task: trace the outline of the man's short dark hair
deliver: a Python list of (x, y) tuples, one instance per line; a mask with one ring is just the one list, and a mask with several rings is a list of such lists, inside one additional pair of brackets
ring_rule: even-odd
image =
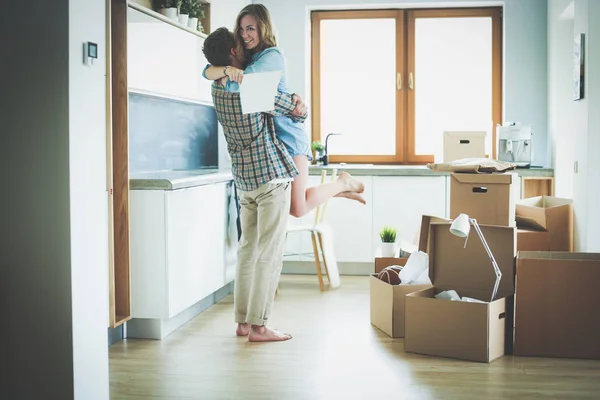
[(231, 64), (230, 60), (231, 50), (235, 47), (234, 34), (225, 27), (220, 27), (211, 33), (204, 41), (203, 52), (208, 62), (213, 65), (218, 66), (227, 66)]

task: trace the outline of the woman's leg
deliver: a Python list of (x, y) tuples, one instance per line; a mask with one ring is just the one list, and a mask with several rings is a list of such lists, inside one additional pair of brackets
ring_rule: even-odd
[(292, 194), (290, 214), (295, 217), (299, 218), (308, 213), (319, 205), (324, 203), (334, 196), (347, 197), (365, 204), (363, 197), (359, 194), (364, 191), (364, 187), (363, 183), (355, 179), (345, 172), (341, 172), (336, 180), (332, 182), (326, 183), (313, 187), (308, 187), (308, 176), (309, 162), (307, 156), (303, 155), (299, 155), (292, 158), (299, 171), (292, 184)]

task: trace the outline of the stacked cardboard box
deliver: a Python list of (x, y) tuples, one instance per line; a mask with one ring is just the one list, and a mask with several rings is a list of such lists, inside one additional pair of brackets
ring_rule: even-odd
[(515, 203), (518, 197), (518, 177), (516, 173), (473, 174), (469, 173), (452, 173), (450, 184), (450, 219), (456, 218), (460, 213), (464, 213), (477, 220), (479, 224), (503, 226), (515, 226)]

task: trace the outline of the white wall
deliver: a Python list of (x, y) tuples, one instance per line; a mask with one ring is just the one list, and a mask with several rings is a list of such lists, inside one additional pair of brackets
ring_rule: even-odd
[(236, 17), (243, 7), (253, 2), (250, 0), (211, 0), (211, 31), (223, 26), (233, 31)]
[(0, 35), (13, 38), (9, 57), (5, 46), (0, 64), (0, 126), (2, 142), (0, 146), (0, 175), (4, 191), (1, 220), (4, 234), (0, 246), (2, 257), (0, 302), (3, 306), (0, 394), (1, 399), (108, 399), (107, 305), (107, 209), (103, 192), (105, 162), (103, 65), (99, 64), (92, 69), (85, 68), (80, 64), (83, 40), (98, 42), (102, 63), (104, 58), (104, 0), (87, 0), (84, 8), (74, 0), (30, 0), (27, 24), (8, 13), (0, 13)]
[[(255, 2), (263, 3), (269, 10), (276, 26), (280, 44), (287, 58), (289, 83), (292, 89), (308, 99), (310, 92), (310, 29), (309, 10), (321, 9), (380, 8), (399, 7), (403, 8), (416, 7), (452, 7), (461, 6), (504, 5), (504, 79), (505, 92), (503, 112), (505, 121), (515, 121), (532, 124), (535, 131), (534, 144), (534, 163), (538, 165), (547, 165), (549, 161), (546, 156), (547, 106), (546, 29), (546, 0), (507, 0), (503, 1), (481, 0), (464, 0), (460, 2), (427, 0), (381, 0), (372, 4), (357, 0), (297, 0), (292, 2), (275, 0), (263, 0)], [(360, 49), (357, 49), (357, 62), (365, 63), (369, 60), (360, 60)]]
[[(600, 251), (600, 212), (598, 205), (600, 175), (598, 157), (600, 150), (600, 108), (600, 2), (585, 0), (548, 0), (548, 55), (549, 73), (548, 78), (549, 96), (548, 103), (549, 147), (553, 155), (557, 196), (573, 198), (575, 219), (575, 251)], [(578, 101), (572, 101), (573, 47), (575, 34), (585, 33), (585, 65), (584, 98)], [(579, 165), (576, 173), (574, 163)]]
[(571, 12), (572, 8), (572, 0), (549, 0), (548, 5), (548, 151), (550, 157), (550, 164), (554, 167), (555, 187), (555, 196), (569, 198), (573, 198), (574, 158), (574, 144), (572, 127), (575, 104), (572, 99), (573, 48), (574, 16)]
[[(106, 0), (69, 0), (69, 152), (71, 232), (71, 267), (74, 389), (75, 399), (109, 399), (108, 348), (107, 328), (108, 322), (108, 202), (106, 183), (106, 56)], [(83, 43), (89, 41), (97, 43), (99, 57), (91, 67), (82, 63)]]
[(588, 2), (587, 16), (588, 20), (588, 31), (586, 37), (587, 60), (585, 73), (587, 97), (589, 103), (587, 153), (588, 166), (587, 177), (587, 213), (586, 217), (587, 223), (586, 250), (592, 252), (600, 252), (600, 165), (599, 159), (600, 149), (600, 1), (592, 0)]

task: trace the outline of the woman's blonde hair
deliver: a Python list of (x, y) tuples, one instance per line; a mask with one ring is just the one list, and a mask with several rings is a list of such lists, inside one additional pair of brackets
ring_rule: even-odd
[[(277, 46), (277, 42), (273, 26), (268, 9), (263, 4), (249, 4), (243, 8), (237, 16), (236, 23), (234, 30), (235, 45), (236, 49), (236, 54), (240, 61), (243, 63), (244, 67), (251, 61), (252, 55), (267, 48)], [(259, 35), (259, 43), (253, 50), (246, 50), (241, 36), (240, 27), (241, 19), (248, 15), (249, 15), (255, 18), (257, 23), (257, 28)]]

